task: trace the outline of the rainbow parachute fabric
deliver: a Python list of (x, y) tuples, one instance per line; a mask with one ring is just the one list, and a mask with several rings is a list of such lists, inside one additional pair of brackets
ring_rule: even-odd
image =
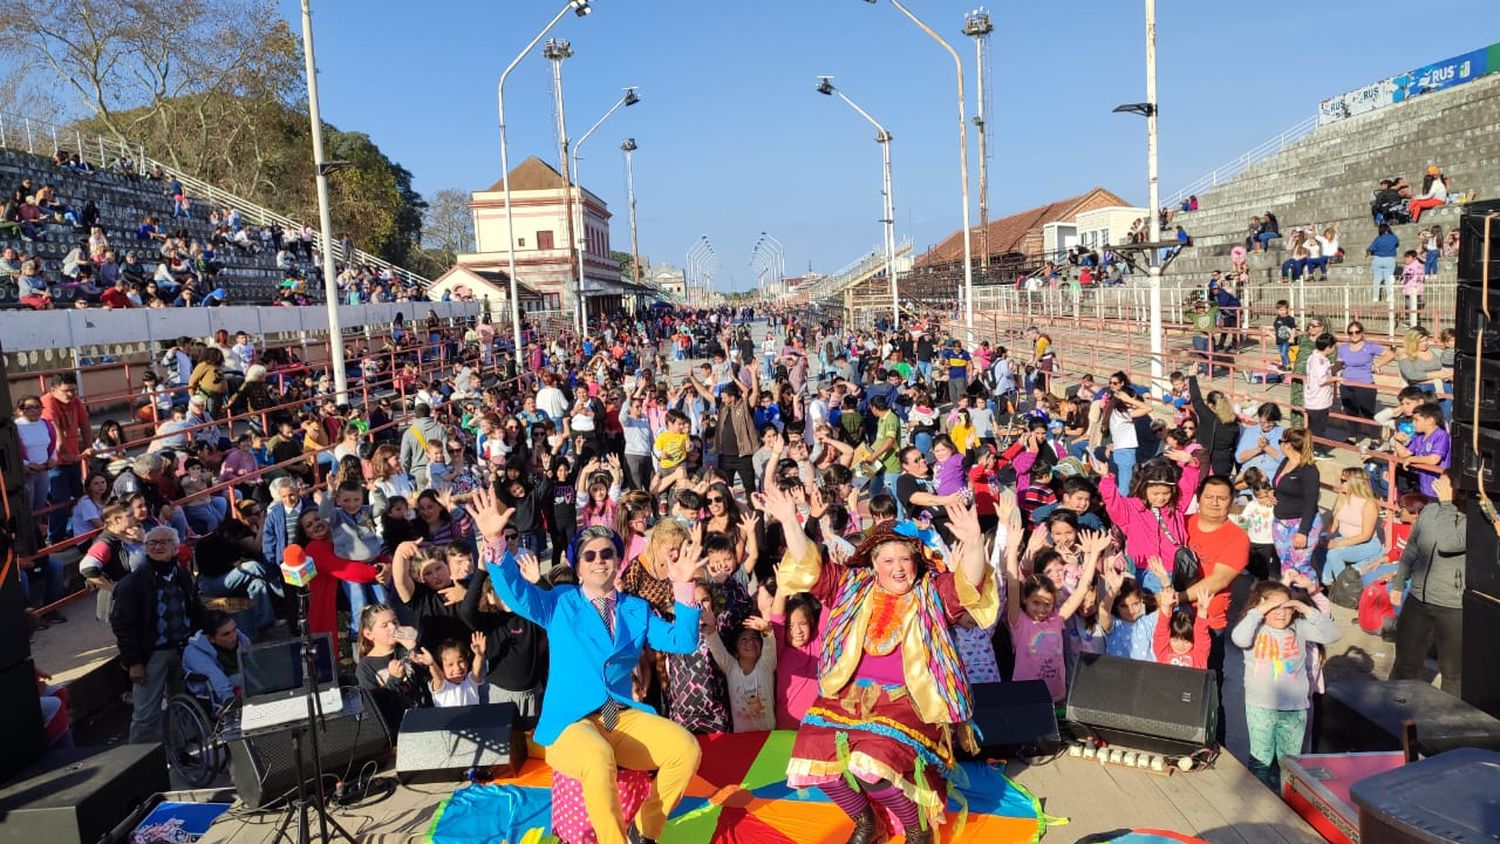
[[(699, 737), (703, 750), (701, 766), (659, 840), (663, 844), (843, 844), (852, 829), (842, 811), (817, 790), (795, 791), (785, 784), (785, 773), (794, 735), (790, 730), (767, 733), (719, 734)], [(551, 835), (551, 769), (542, 760), (529, 760), (517, 777), (459, 789), (441, 805), (426, 835), (430, 844), (546, 844), (558, 840)], [(955, 792), (951, 794), (943, 840), (949, 844), (991, 844), (1039, 841), (1047, 823), (1039, 805), (1030, 794), (1007, 779), (999, 768), (980, 762), (962, 763)]]

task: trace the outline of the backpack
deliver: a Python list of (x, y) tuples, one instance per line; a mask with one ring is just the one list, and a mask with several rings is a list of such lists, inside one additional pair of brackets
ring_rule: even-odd
[(1327, 596), (1333, 604), (1349, 609), (1359, 609), (1362, 605), (1364, 588), (1361, 575), (1357, 568), (1351, 566), (1341, 570), (1327, 590)]

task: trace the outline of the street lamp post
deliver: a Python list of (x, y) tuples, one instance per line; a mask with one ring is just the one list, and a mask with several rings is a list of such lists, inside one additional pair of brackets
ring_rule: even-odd
[(900, 321), (897, 276), (895, 261), (894, 212), (892, 185), (892, 171), (890, 147), (892, 135), (866, 111), (833, 86), (830, 77), (821, 77), (817, 90), (824, 95), (836, 95), (877, 129), (876, 142), (881, 145), (883, 161), (883, 218), (883, 236), (887, 275), (890, 288), (893, 317), (893, 326), (899, 328)]
[(708, 249), (707, 236), (701, 236), (688, 251), (686, 261), (685, 294), (690, 304), (695, 304), (696, 296), (695, 289), (700, 286), (704, 260)]
[(772, 278), (771, 285), (773, 289), (773, 295), (778, 296), (783, 295), (782, 284), (785, 279), (784, 247), (780, 241), (772, 235), (766, 232), (760, 233), (771, 249), (771, 257), (775, 260), (771, 272)]
[(591, 11), (590, 0), (569, 0), (549, 22), (517, 55), (501, 74), (497, 86), (497, 101), (499, 124), (503, 189), (507, 234), (506, 246), (510, 291), (510, 302), (515, 353), (519, 357), (523, 345), (520, 319), (519, 286), (517, 277), (516, 244), (513, 209), (509, 177), (508, 150), (504, 98), (504, 86), (509, 76), (519, 64), (535, 47), (563, 18), (570, 11), (581, 18)]
[(633, 153), (638, 148), (634, 138), (628, 138), (621, 144), (621, 148), (624, 153), (626, 168), (629, 218), (631, 234), (632, 268), (633, 281), (638, 285), (641, 279), (636, 210), (636, 201), (633, 177)]
[(309, 0), (301, 0), (301, 18), (306, 76), (320, 223), (324, 285), (329, 327), (329, 353), (336, 395), (340, 403), (347, 403), (347, 383), (342, 336), (338, 310), (339, 298), (333, 251), (332, 226), (327, 177), (329, 166), (325, 159), (319, 101), (310, 4)]
[(579, 152), (584, 142), (618, 110), (638, 103), (640, 99), (634, 87), (627, 87), (623, 96), (572, 145), (572, 169), (573, 183), (576, 187), (578, 212), (576, 222), (578, 257), (577, 263), (578, 275), (578, 286), (577, 286), (581, 325), (586, 325), (585, 259), (587, 250), (586, 207), (581, 178), (579, 174)]
[(1153, 245), (1147, 254), (1149, 285), (1149, 343), (1153, 391), (1160, 395), (1166, 388), (1164, 377), (1164, 354), (1162, 320), (1161, 269), (1156, 246), (1162, 236), (1159, 212), (1159, 192), (1157, 144), (1156, 37), (1155, 0), (1145, 0), (1146, 60), (1146, 102), (1121, 105), (1115, 108), (1115, 112), (1139, 114), (1147, 118), (1148, 218), (1148, 239)]
[[(950, 43), (912, 13), (898, 0), (888, 0), (891, 4), (946, 50), (954, 61), (957, 81), (957, 96), (960, 149), (960, 163), (962, 183), (962, 223), (963, 229), (965, 321), (968, 343), (974, 342), (972, 232), (970, 214), (968, 149), (967, 144), (967, 124), (963, 68), (960, 56)], [(872, 5), (877, 0), (865, 0)]]

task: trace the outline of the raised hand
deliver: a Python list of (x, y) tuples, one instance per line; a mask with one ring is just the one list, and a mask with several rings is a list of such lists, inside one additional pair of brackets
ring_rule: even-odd
[(760, 632), (764, 632), (770, 629), (770, 625), (767, 620), (758, 616), (749, 616), (744, 621), (744, 627)]
[(517, 563), (522, 577), (529, 583), (535, 584), (540, 581), (542, 574), (539, 560), (534, 554), (528, 551), (523, 551), (516, 556)]
[(785, 527), (792, 528), (797, 527), (797, 509), (795, 501), (785, 492), (773, 485), (763, 494), (764, 502), (764, 508), (768, 516), (779, 522)]
[(979, 523), (977, 511), (974, 507), (958, 503), (946, 504), (944, 508), (949, 520), (949, 528), (955, 539), (962, 542), (975, 543), (982, 542), (983, 534)]
[(476, 655), (482, 655), (486, 653), (487, 643), (487, 636), (482, 632), (477, 631), (472, 634), (470, 643), (471, 645), (471, 652)]
[(1107, 531), (1082, 531), (1080, 539), (1080, 544), (1086, 553), (1097, 556), (1110, 546), (1111, 539)]
[(680, 548), (676, 559), (669, 562), (668, 567), (668, 577), (674, 583), (686, 583), (696, 580), (700, 571), (705, 566), (701, 556), (701, 550), (696, 540), (690, 535)]
[(481, 486), (476, 488), (472, 494), (470, 512), (480, 533), (487, 542), (495, 542), (501, 539), (504, 529), (514, 512), (514, 508), (507, 508), (502, 512), (502, 504), (489, 488)]

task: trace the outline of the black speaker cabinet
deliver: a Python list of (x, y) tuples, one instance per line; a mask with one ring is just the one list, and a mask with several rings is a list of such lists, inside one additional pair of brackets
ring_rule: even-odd
[[(1471, 500), (1466, 508), (1467, 522), (1465, 555), (1466, 559), (1466, 570), (1465, 587), (1490, 596), (1500, 602), (1500, 547), (1492, 521), (1484, 514), (1477, 500)], [(1481, 640), (1488, 642), (1500, 642), (1498, 638)]]
[(1315, 753), (1333, 753), (1401, 750), (1402, 722), (1412, 720), (1416, 726), (1418, 751), (1424, 755), (1435, 755), (1460, 747), (1483, 747), (1500, 750), (1500, 722), (1475, 707), (1420, 680), (1385, 681), (1369, 677), (1342, 677), (1329, 681), (1322, 705)]
[[(1492, 492), (1500, 491), (1500, 483), (1496, 483), (1500, 475), (1500, 428), (1481, 424), (1478, 451), (1474, 447), (1473, 429), (1470, 424), (1462, 421), (1455, 421), (1451, 427), (1452, 445), (1452, 457), (1450, 474), (1456, 487), (1471, 492), (1477, 492), (1479, 479), (1482, 473), (1486, 490)], [(1461, 392), (1456, 384), (1455, 392)]]
[(1105, 655), (1084, 654), (1079, 657), (1075, 677), (1067, 699), (1066, 719), (1108, 742), (1129, 748), (1171, 754), (1185, 754), (1216, 745), (1218, 691), (1216, 679), (1211, 671), (1132, 660)]
[(165, 753), (161, 744), (124, 744), (100, 752), (97, 748), (54, 751), (18, 780), (0, 791), (0, 841), (33, 844), (97, 844), (138, 807), (156, 794), (170, 789)]
[[(292, 731), (286, 730), (229, 742), (231, 780), (245, 807), (254, 810), (278, 803), (296, 794), (297, 782)], [(317, 733), (323, 773), (347, 779), (365, 762), (382, 759), (388, 754), (392, 741), (378, 707), (368, 692), (362, 692), (363, 712), (360, 716), (326, 718), (326, 729)], [(303, 738), (304, 774), (310, 783), (313, 776), (311, 740)]]
[(1465, 593), (1463, 604), (1463, 679), (1462, 692), (1464, 701), (1493, 718), (1500, 719), (1500, 675), (1494, 649), (1495, 643), (1500, 642), (1500, 595), (1481, 592), (1472, 587), (1472, 579), (1471, 586)]
[(1485, 317), (1483, 288), (1476, 284), (1458, 284), (1456, 292), (1457, 305), (1454, 321), (1455, 338), (1457, 351), (1467, 354), (1474, 354), (1476, 338), (1482, 338), (1481, 351), (1487, 356), (1500, 353), (1500, 277), (1491, 283), (1489, 302), (1490, 317)]
[(0, 668), (0, 724), (5, 724), (5, 750), (0, 755), (0, 783), (4, 783), (42, 758), (47, 749), (33, 661), (28, 658), (6, 668)]
[[(1484, 265), (1488, 263), (1491, 284), (1500, 291), (1500, 199), (1468, 204), (1460, 219), (1460, 245), (1458, 265), (1458, 277), (1461, 283), (1478, 284), (1483, 281)], [(1488, 254), (1485, 250), (1486, 217), (1491, 214), (1497, 214), (1489, 222), (1490, 239)]]
[(1461, 749), (1435, 757), (1424, 759), (1358, 780), (1350, 788), (1350, 796), (1358, 816), (1358, 833), (1349, 837), (1365, 844), (1430, 844), (1434, 842), (1492, 842), (1500, 839), (1500, 812), (1496, 812), (1495, 795), (1500, 789), (1500, 753), (1477, 749)]
[[(1461, 349), (1455, 358), (1453, 395), (1454, 399), (1453, 419), (1466, 421), (1472, 425), (1476, 404), (1481, 424), (1493, 428), (1500, 428), (1500, 355), (1477, 358)], [(1476, 370), (1478, 375), (1478, 387), (1475, 386)]]
[(975, 738), (982, 751), (988, 751), (1060, 743), (1055, 707), (1044, 681), (1034, 680), (1013, 682), (977, 684), (973, 686), (973, 721), (978, 730)]
[(405, 783), (462, 780), (466, 771), (473, 769), (490, 769), (492, 773), (503, 775), (518, 773), (526, 758), (527, 750), (525, 737), (519, 726), (519, 711), (513, 702), (459, 707), (410, 709), (405, 714), (399, 732), (396, 767), (399, 779)]

